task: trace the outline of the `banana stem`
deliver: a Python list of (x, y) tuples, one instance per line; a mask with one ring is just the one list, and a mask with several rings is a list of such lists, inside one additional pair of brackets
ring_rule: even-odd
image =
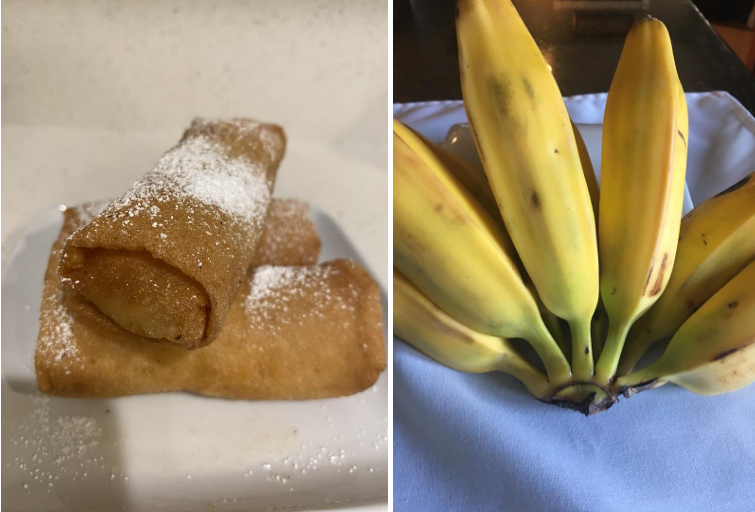
[(616, 372), (623, 346), (632, 322), (612, 322), (609, 317), (609, 332), (604, 346), (595, 368), (595, 377), (594, 381), (604, 385), (608, 385)]
[(617, 371), (617, 375), (625, 375), (630, 374), (635, 366), (650, 347), (657, 341), (642, 334), (635, 334), (630, 331), (630, 336), (627, 341), (621, 355), (620, 362)]
[(570, 352), (569, 342), (560, 322), (558, 317), (546, 310), (547, 311), (541, 311), (541, 315), (546, 326), (563, 353), (568, 359)]
[(543, 400), (549, 393), (551, 387), (548, 382), (548, 378), (538, 369), (526, 361), (522, 360), (521, 364), (511, 364), (511, 359), (504, 359), (499, 369), (505, 373), (509, 374), (520, 380), (532, 395), (539, 399)]
[(602, 300), (600, 300), (592, 321), (592, 345), (593, 359), (597, 360), (601, 354), (605, 339), (606, 331), (607, 314), (603, 305)]
[(553, 388), (544, 402), (574, 410), (587, 416), (607, 410), (618, 401), (616, 395), (612, 390), (589, 381), (583, 381), (573, 380), (569, 382)]
[(551, 384), (564, 382), (570, 379), (571, 375), (571, 369), (567, 360), (559, 347), (548, 330), (544, 323), (541, 320), (533, 325), (531, 333), (522, 337), (529, 341), (541, 359), (546, 369), (549, 383)]
[(667, 381), (663, 380), (654, 369), (652, 364), (646, 368), (634, 373), (618, 378), (613, 387), (616, 392), (622, 394), (626, 397), (630, 397), (642, 391), (659, 387), (667, 383)]
[(589, 316), (587, 321), (574, 321), (570, 322), (570, 326), (572, 335), (572, 371), (574, 379), (583, 380), (587, 380), (591, 379), (593, 374), (594, 364), (591, 342), (591, 319)]

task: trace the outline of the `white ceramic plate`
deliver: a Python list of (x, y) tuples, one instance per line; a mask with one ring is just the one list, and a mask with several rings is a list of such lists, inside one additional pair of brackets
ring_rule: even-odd
[[(2, 510), (36, 511), (41, 510), (153, 510), (168, 511), (293, 510), (335, 508), (384, 509), (388, 490), (387, 377), (385, 372), (371, 389), (350, 397), (309, 401), (232, 401), (175, 393), (108, 399), (77, 399), (49, 397), (37, 392), (33, 364), (44, 270), (61, 222), (60, 211), (53, 209), (42, 212), (31, 221), (2, 278)], [(343, 256), (365, 263), (337, 224), (326, 213), (313, 208), (313, 216), (323, 243), (321, 261)], [(386, 294), (381, 292), (386, 326)]]

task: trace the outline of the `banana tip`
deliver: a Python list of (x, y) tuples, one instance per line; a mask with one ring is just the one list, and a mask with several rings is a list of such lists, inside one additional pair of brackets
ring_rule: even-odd
[(649, 14), (647, 14), (635, 22), (635, 24), (640, 24), (646, 22), (657, 22), (661, 21), (657, 18), (656, 18)]

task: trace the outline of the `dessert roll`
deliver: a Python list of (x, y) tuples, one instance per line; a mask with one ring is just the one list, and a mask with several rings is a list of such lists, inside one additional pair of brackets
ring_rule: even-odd
[(285, 198), (274, 198), (271, 203), (268, 212), (262, 237), (256, 250), (251, 266), (256, 267), (264, 265), (314, 265), (317, 261), (321, 246), (321, 242), (312, 218), (309, 205), (303, 201)]
[(252, 270), (243, 280), (242, 287), (234, 300), (223, 330), (213, 344), (190, 352), (174, 344), (145, 342), (143, 338), (118, 326), (81, 295), (61, 283), (55, 270), (64, 239), (77, 227), (79, 212), (70, 211), (51, 256), (45, 280), (35, 364), (39, 389), (44, 393), (74, 397), (109, 397), (170, 391), (187, 391), (212, 396), (237, 399), (308, 399), (349, 395), (368, 388), (375, 382), (386, 363), (382, 318), (378, 287), (366, 272), (352, 261), (339, 260), (312, 266), (265, 266)]
[(253, 258), (264, 227), (277, 170), (285, 149), (285, 136), (280, 127), (243, 118), (221, 121), (195, 120), (178, 145), (164, 155), (153, 170), (127, 192), (67, 239), (59, 265), (59, 273), (63, 282), (78, 292), (120, 327), (137, 335), (160, 341), (168, 341), (190, 349), (205, 346), (217, 338)]

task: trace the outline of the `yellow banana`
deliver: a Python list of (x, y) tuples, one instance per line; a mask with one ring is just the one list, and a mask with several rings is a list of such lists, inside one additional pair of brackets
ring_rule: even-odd
[(491, 335), (508, 338), (519, 337), (528, 340), (539, 354), (551, 381), (566, 381), (570, 375), (569, 365), (540, 317), (535, 300), (526, 288), (507, 250), (503, 231), (425, 143), (411, 130), (394, 120), (393, 150), (394, 265), (437, 305), (452, 317), (472, 329)]
[[(431, 142), (417, 131), (407, 127), (413, 131), (435, 154), (459, 182), (480, 204), (486, 211), (500, 226), (504, 236), (506, 250), (522, 276), (525, 285), (533, 296), (546, 326), (565, 355), (570, 353), (570, 348), (565, 346), (567, 339), (558, 318), (546, 308), (539, 296), (514, 248), (501, 217), (499, 209), (485, 174), (453, 152)], [(590, 172), (594, 174), (590, 163)]]
[[(470, 192), (491, 217), (500, 225), (506, 240), (507, 251), (522, 275), (523, 280), (536, 302), (541, 315), (546, 326), (565, 355), (570, 353), (570, 348), (565, 346), (567, 339), (558, 317), (545, 307), (514, 248), (501, 217), (499, 209), (485, 174), (473, 166), (455, 153), (431, 142), (417, 132), (413, 130), (430, 148), (466, 190)], [(595, 176), (590, 163), (590, 172)], [(577, 129), (575, 124), (573, 129)]]
[[(576, 124), (570, 120), (573, 129), (584, 176), (589, 192), (595, 218), (597, 219), (599, 215), (599, 201), (600, 193), (599, 186), (591, 159), (583, 138)], [(591, 323), (591, 340), (594, 358), (597, 358), (601, 353), (605, 335), (606, 319), (605, 310), (600, 298)]]
[[(460, 181), (497, 221), (501, 219), (500, 212), (486, 175), (477, 168), (452, 151), (427, 141), (433, 149), (449, 168), (456, 178)], [(583, 138), (576, 124), (570, 120), (577, 145), (580, 161), (592, 204), (595, 218), (597, 218), (599, 203), (599, 186), (591, 159)]]
[(591, 203), (593, 208), (594, 216), (597, 220), (599, 213), (599, 186), (592, 162), (583, 138), (576, 124), (570, 118), (570, 122), (573, 130), (578, 151), (579, 157), (585, 180), (589, 192)]
[(402, 274), (394, 267), (393, 278), (393, 303), (394, 333), (413, 346), (430, 357), (447, 366), (465, 372), (479, 373), (493, 371), (501, 371), (512, 375), (521, 381), (534, 396), (543, 399), (547, 396), (548, 384), (546, 376), (520, 355), (508, 340), (476, 332), (455, 320), (442, 311)]
[(525, 284), (535, 300), (542, 319), (554, 339), (568, 361), (571, 355), (571, 347), (569, 344), (568, 332), (563, 327), (559, 318), (546, 308), (533, 285), (526, 275), (522, 275), (525, 280)]
[(590, 379), (593, 368), (590, 335), (591, 320), (598, 300), (598, 260), (595, 221), (574, 135), (559, 89), (542, 55), (511, 2), (491, 0), (460, 0), (457, 6), (457, 32), (462, 90), (468, 118), (478, 151), (509, 234), (543, 302), (549, 310), (569, 322), (572, 332), (572, 366), (575, 379)]
[[(433, 143), (424, 138), (421, 134), (417, 133), (449, 170), (460, 183), (465, 187), (487, 212), (505, 231), (505, 227), (501, 218), (500, 212), (492, 192), (486, 176), (455, 153)], [(508, 239), (508, 233), (504, 234)]]
[(618, 373), (622, 375), (630, 372), (639, 359), (652, 344), (659, 340), (673, 335), (686, 319), (727, 282), (755, 258), (755, 174), (751, 174), (727, 190), (703, 202), (682, 219), (676, 258), (670, 279), (664, 293), (648, 312), (635, 323), (623, 351)]
[(606, 384), (615, 373), (627, 333), (633, 322), (657, 300), (667, 284), (674, 262), (679, 234), (685, 180), (688, 122), (685, 98), (676, 72), (669, 35), (664, 25), (656, 19), (646, 18), (635, 23), (628, 35), (608, 95), (604, 120), (599, 226), (599, 244), (601, 260), (601, 295), (609, 320), (608, 336), (596, 366), (596, 382)]
[(659, 360), (640, 371), (618, 379), (616, 385), (626, 396), (671, 382), (699, 394), (714, 395), (739, 389), (755, 381), (755, 287), (755, 261), (746, 267), (709, 299), (680, 328)]
[(603, 346), (605, 341), (607, 325), (607, 315), (602, 300), (599, 300), (597, 308), (593, 318), (591, 327), (592, 329), (592, 334), (593, 350), (595, 358), (599, 358), (602, 352)]

